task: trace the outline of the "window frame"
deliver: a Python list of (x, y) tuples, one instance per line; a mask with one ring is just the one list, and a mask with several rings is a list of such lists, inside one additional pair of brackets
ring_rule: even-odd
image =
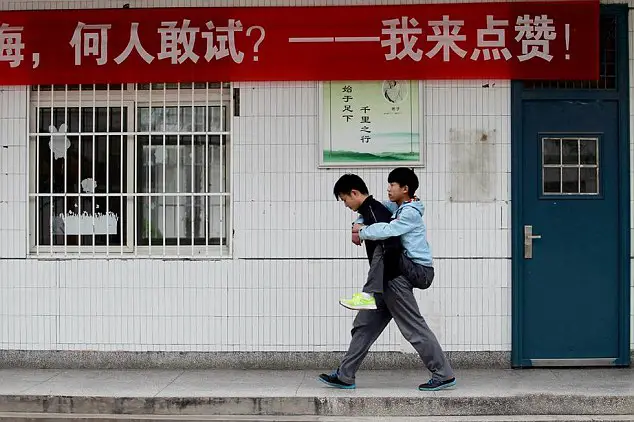
[[(569, 132), (554, 133), (548, 132), (538, 133), (538, 158), (537, 162), (538, 168), (538, 198), (545, 200), (600, 200), (604, 198), (604, 192), (602, 172), (602, 163), (604, 138), (602, 133), (597, 133), (591, 132), (587, 133)], [(561, 143), (564, 139), (587, 140), (591, 140), (596, 141), (597, 162), (596, 166), (588, 164), (587, 168), (596, 168), (597, 180), (597, 193), (592, 192), (588, 193), (573, 192), (569, 193), (557, 192), (550, 193), (544, 192), (544, 168), (576, 168), (574, 169), (586, 168), (583, 164), (571, 165), (545, 165), (544, 160), (544, 141), (548, 139), (559, 139)]]
[[(233, 161), (232, 122), (234, 103), (232, 84), (223, 83), (218, 87), (197, 88), (193, 85), (185, 88), (168, 88), (140, 89), (134, 84), (124, 84), (123, 89), (85, 90), (39, 90), (31, 86), (27, 95), (27, 150), (29, 169), (27, 173), (28, 257), (33, 258), (87, 258), (208, 259), (225, 259), (233, 257)], [(99, 107), (112, 108), (126, 108), (127, 126), (116, 133), (121, 135), (126, 155), (126, 174), (125, 192), (120, 193), (127, 220), (124, 244), (96, 245), (67, 245), (66, 238), (63, 245), (45, 245), (40, 244), (41, 229), (36, 221), (38, 198), (48, 196), (37, 192), (38, 168), (37, 143), (40, 138), (37, 115), (38, 109), (69, 108), (74, 107), (95, 109)], [(179, 136), (218, 135), (225, 152), (221, 156), (221, 168), (225, 183), (219, 193), (208, 192), (204, 197), (209, 198), (216, 196), (222, 198), (220, 207), (220, 236), (218, 244), (212, 244), (208, 235), (204, 245), (196, 245), (194, 240), (186, 245), (140, 245), (141, 233), (137, 218), (140, 214), (138, 198), (149, 198), (148, 193), (142, 193), (138, 188), (140, 164), (137, 137), (142, 136), (162, 136), (173, 132), (155, 131), (143, 132), (137, 131), (138, 108), (171, 107), (220, 107), (221, 131), (183, 132)], [(80, 132), (82, 136), (101, 136), (110, 134), (99, 132)], [(193, 197), (184, 192), (178, 193), (185, 198)]]

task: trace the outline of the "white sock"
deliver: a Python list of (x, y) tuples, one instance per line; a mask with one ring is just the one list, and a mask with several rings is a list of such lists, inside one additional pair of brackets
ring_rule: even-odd
[(362, 292), (363, 297), (367, 299), (373, 298), (373, 294), (364, 292)]

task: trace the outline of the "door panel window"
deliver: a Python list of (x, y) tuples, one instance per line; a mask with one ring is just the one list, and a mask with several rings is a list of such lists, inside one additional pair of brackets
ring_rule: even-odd
[(542, 195), (600, 195), (599, 170), (599, 138), (581, 137), (543, 137), (542, 142)]

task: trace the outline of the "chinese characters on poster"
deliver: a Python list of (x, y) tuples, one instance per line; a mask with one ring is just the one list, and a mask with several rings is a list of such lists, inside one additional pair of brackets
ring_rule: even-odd
[(323, 84), (322, 92), (321, 111), (321, 166), (326, 167), (339, 167), (364, 165), (377, 166), (408, 165), (422, 165), (420, 126), (420, 104), (419, 81), (386, 80), (382, 81), (327, 82)]

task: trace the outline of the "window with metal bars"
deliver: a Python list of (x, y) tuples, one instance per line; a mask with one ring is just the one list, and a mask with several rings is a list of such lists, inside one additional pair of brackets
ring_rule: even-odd
[(31, 252), (35, 255), (67, 255), (88, 257), (122, 255), (145, 257), (223, 257), (231, 255), (231, 226), (229, 173), (230, 151), (230, 125), (233, 107), (230, 84), (185, 84), (54, 86), (34, 86), (31, 90), (29, 138), (30, 162), (29, 204)]
[[(524, 81), (524, 89), (554, 89), (589, 90), (613, 90), (617, 89), (617, 66), (616, 62), (617, 58), (617, 17), (612, 15), (602, 15), (600, 19), (600, 79), (597, 81)], [(626, 33), (620, 36), (627, 36)]]

